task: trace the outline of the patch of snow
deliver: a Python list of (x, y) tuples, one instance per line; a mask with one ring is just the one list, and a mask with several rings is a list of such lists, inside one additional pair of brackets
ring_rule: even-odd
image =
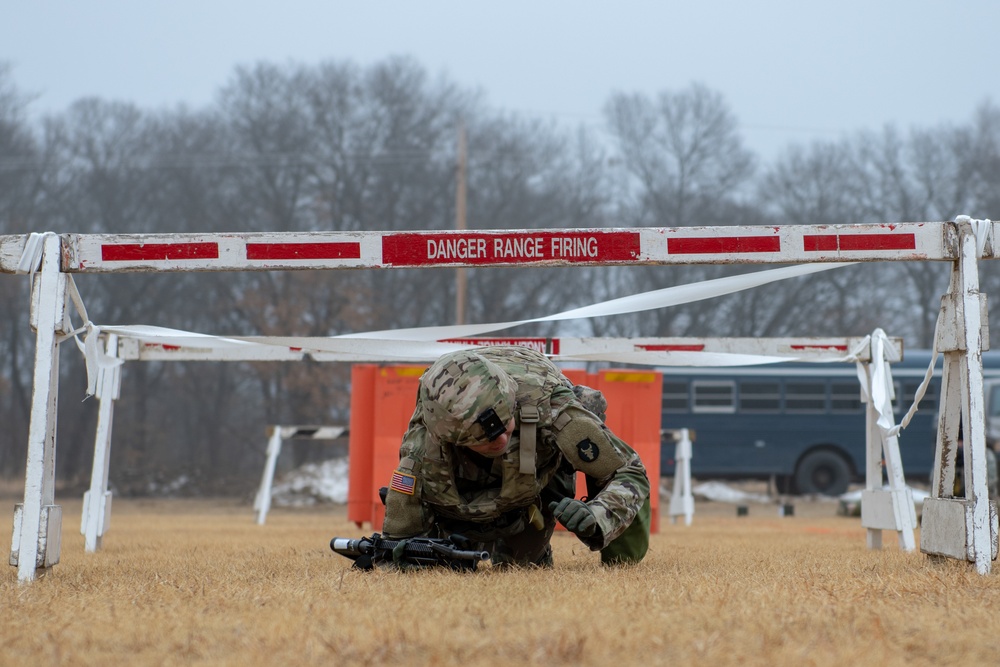
[[(838, 497), (841, 501), (848, 503), (860, 503), (862, 498), (862, 490), (858, 490), (849, 492), (843, 494)], [(922, 490), (909, 487), (911, 491), (914, 503), (918, 507), (922, 506), (925, 498), (929, 497), (929, 492)], [(884, 485), (882, 490), (890, 490), (889, 485)]]
[(697, 485), (692, 488), (692, 494), (710, 501), (736, 503), (746, 502), (767, 503), (773, 502), (766, 494), (749, 493), (737, 490), (721, 482), (715, 481), (710, 481)]
[(148, 485), (148, 491), (150, 495), (155, 495), (172, 496), (189, 484), (191, 480), (187, 475), (182, 474), (171, 482), (160, 484), (155, 481), (150, 481)]
[(342, 504), (347, 503), (348, 491), (348, 459), (344, 457), (313, 464), (306, 464), (281, 476), (272, 487), (272, 505), (284, 507), (297, 507), (310, 506), (323, 503)]

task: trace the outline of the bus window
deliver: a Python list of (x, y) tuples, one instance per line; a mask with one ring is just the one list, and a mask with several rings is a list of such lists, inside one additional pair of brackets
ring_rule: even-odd
[(856, 380), (851, 382), (832, 382), (830, 386), (831, 411), (837, 413), (852, 413), (861, 411), (863, 407), (861, 400), (859, 383)]
[(739, 406), (740, 412), (753, 413), (776, 413), (780, 411), (780, 399), (781, 395), (779, 382), (741, 382), (739, 388)]
[(1000, 392), (996, 388), (990, 387), (989, 392), (988, 415), (992, 417), (1000, 416)]
[(688, 394), (688, 386), (686, 382), (679, 382), (665, 381), (663, 385), (662, 402), (662, 408), (664, 413), (689, 413)]
[(735, 413), (735, 381), (710, 381), (694, 380), (692, 384), (693, 398), (692, 413)]
[[(920, 382), (905, 382), (902, 386), (902, 394), (899, 407), (900, 412), (908, 411), (913, 402)], [(935, 410), (937, 407), (937, 384), (931, 383), (928, 387), (926, 392), (920, 403), (919, 408), (922, 410)]]
[(786, 412), (795, 412), (799, 413), (808, 412), (823, 413), (826, 409), (826, 385), (822, 382), (786, 382), (785, 403)]

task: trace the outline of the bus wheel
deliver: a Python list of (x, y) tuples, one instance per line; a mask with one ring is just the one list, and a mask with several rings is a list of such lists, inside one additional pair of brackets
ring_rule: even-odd
[(795, 473), (795, 484), (798, 492), (805, 495), (814, 494), (833, 496), (840, 495), (847, 491), (852, 478), (850, 466), (840, 454), (827, 450), (816, 450), (806, 455), (800, 462)]

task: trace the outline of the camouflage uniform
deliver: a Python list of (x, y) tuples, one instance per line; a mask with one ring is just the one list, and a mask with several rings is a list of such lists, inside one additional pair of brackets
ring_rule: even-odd
[[(649, 545), (649, 482), (639, 456), (603, 424), (604, 399), (599, 392), (573, 385), (544, 355), (524, 347), (494, 347), (448, 354), (439, 359), (421, 377), (416, 408), (402, 442), (399, 464), (387, 493), (384, 532), (388, 537), (441, 536), (458, 533), (478, 542), (491, 552), (494, 563), (551, 565), (550, 540), (557, 522), (549, 505), (575, 494), (575, 471), (585, 473), (589, 498), (586, 503), (598, 522), (595, 534), (582, 540), (593, 550), (601, 550), (603, 562), (639, 561)], [(485, 428), (476, 419), (491, 407), (502, 424), (516, 421), (507, 450), (495, 459), (479, 455), (466, 447), (485, 441)]]

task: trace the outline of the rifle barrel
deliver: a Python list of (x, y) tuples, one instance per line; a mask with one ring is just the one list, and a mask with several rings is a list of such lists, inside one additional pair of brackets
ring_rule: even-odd
[(366, 553), (368, 550), (362, 547), (362, 542), (369, 542), (366, 538), (356, 539), (335, 537), (331, 540), (330, 547), (336, 553), (344, 555), (357, 556)]

